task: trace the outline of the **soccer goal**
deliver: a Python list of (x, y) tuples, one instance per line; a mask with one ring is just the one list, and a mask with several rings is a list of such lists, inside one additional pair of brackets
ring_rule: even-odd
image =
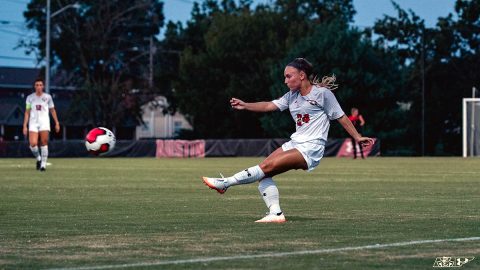
[(463, 151), (463, 157), (480, 156), (480, 98), (464, 98), (463, 101)]

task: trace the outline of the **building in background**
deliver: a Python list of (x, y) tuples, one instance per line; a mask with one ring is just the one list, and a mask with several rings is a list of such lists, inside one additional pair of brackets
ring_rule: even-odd
[(23, 140), (23, 124), (25, 108), (25, 99), (29, 94), (33, 92), (33, 83), (40, 73), (40, 69), (30, 68), (22, 68), (0, 67), (0, 136), (5, 140)]
[[(34, 68), (0, 67), (0, 135), (5, 141), (18, 140), (24, 140), (23, 129), (23, 124), (25, 109), (25, 100), (28, 95), (34, 92), (33, 83), (36, 79), (43, 76), (41, 69)], [(72, 123), (68, 121), (65, 116), (70, 108), (72, 99), (77, 89), (71, 86), (64, 86), (65, 77), (63, 73), (62, 75), (53, 78), (50, 90), (61, 125), (61, 131), (58, 135), (54, 132), (51, 133), (51, 139), (83, 139), (86, 131), (88, 131), (86, 125), (82, 123)]]
[(192, 127), (183, 115), (178, 112), (172, 115), (168, 113), (165, 113), (165, 109), (169, 106), (166, 98), (162, 96), (157, 96), (154, 100), (147, 103), (142, 106), (142, 111), (143, 113), (142, 118), (145, 124), (137, 126), (136, 131), (136, 135), (137, 139), (148, 138), (173, 138), (177, 136), (182, 129), (187, 130), (192, 130)]

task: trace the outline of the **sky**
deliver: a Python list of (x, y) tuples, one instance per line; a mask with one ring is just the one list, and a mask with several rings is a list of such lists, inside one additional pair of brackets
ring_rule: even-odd
[[(30, 35), (36, 35), (32, 32), (28, 32), (24, 26), (23, 12), (26, 8), (28, 0), (0, 0), (0, 66), (23, 67), (35, 67), (37, 64), (33, 55), (26, 55), (23, 49), (15, 49), (21, 36)], [(434, 27), (438, 17), (443, 17), (454, 11), (454, 6), (455, 0), (395, 0), (403, 9), (411, 9), (424, 20), (427, 26)], [(396, 14), (390, 0), (353, 0), (355, 9), (357, 13), (354, 18), (354, 25), (361, 27), (372, 26), (376, 20), (386, 15), (396, 16)], [(184, 22), (189, 19), (192, 6), (194, 0), (164, 0), (164, 12), (166, 20), (179, 21)], [(255, 4), (262, 3), (268, 3), (273, 0), (255, 0)]]

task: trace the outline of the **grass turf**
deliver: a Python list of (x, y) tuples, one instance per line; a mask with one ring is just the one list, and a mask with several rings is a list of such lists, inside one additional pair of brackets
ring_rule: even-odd
[(289, 221), (285, 224), (256, 224), (252, 222), (263, 216), (266, 210), (255, 185), (233, 187), (221, 196), (201, 183), (201, 175), (214, 176), (220, 172), (229, 175), (260, 162), (261, 158), (152, 159), (142, 158), (131, 159), (123, 158), (52, 159), (46, 172), (35, 171), (33, 159), (0, 159), (0, 269), (23, 268), (43, 269), (47, 268), (97, 266), (146, 263), (132, 268), (159, 269), (337, 269), (430, 269), (437, 256), (474, 256), (476, 260), (463, 266), (464, 270), (480, 268), (480, 241), (433, 243), (399, 247), (265, 258), (235, 259), (224, 261), (148, 266), (148, 264), (163, 261), (349, 247), (427, 239), (446, 239), (479, 236), (480, 174), (480, 159), (442, 158), (375, 158), (360, 160), (325, 158), (314, 172), (292, 171), (275, 177), (280, 191), (282, 207)]

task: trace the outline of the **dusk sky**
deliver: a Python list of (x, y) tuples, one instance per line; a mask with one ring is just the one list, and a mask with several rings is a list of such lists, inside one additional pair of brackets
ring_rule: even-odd
[[(33, 56), (29, 56), (24, 53), (23, 49), (14, 50), (21, 35), (35, 35), (35, 33), (29, 32), (25, 29), (24, 24), (23, 12), (26, 8), (28, 0), (0, 0), (0, 66), (33, 67), (37, 66)], [(434, 27), (438, 17), (442, 17), (454, 12), (453, 11), (455, 0), (397, 0), (402, 8), (411, 9), (418, 15), (426, 21), (427, 26)], [(390, 0), (353, 0), (357, 13), (355, 17), (355, 24), (361, 27), (372, 26), (376, 19), (383, 17), (384, 14), (395, 15), (393, 7)], [(184, 22), (189, 18), (192, 5), (194, 1), (188, 0), (165, 0), (164, 11), (167, 20), (179, 21)], [(255, 3), (268, 3), (272, 0), (256, 0)]]

